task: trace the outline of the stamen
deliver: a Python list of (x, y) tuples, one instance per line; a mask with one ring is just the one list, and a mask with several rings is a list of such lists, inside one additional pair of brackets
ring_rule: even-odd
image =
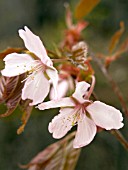
[(44, 70), (44, 67), (42, 63), (37, 63), (36, 65), (30, 67), (32, 68), (27, 72), (30, 74), (34, 73), (32, 72), (37, 72), (41, 70)]
[[(46, 68), (44, 67), (46, 67), (43, 63), (38, 60), (34, 60), (31, 66), (30, 65), (30, 70), (27, 71), (27, 77), (22, 81), (20, 82), (22, 83), (28, 79), (29, 76), (33, 81), (35, 77), (33, 77), (35, 76), (31, 74), (36, 73), (37, 73), (42, 70), (43, 71), (45, 71)], [(26, 65), (23, 66), (26, 67)], [(17, 67), (19, 67), (18, 65)]]

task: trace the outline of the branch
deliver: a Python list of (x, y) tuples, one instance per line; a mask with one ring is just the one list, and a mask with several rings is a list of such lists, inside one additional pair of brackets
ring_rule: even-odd
[(111, 134), (113, 134), (123, 146), (128, 152), (128, 143), (124, 137), (119, 130), (111, 130), (111, 132), (110, 130)]
[(112, 88), (114, 92), (118, 98), (122, 107), (123, 112), (127, 115), (125, 116), (128, 116), (128, 111), (127, 106), (123, 97), (123, 95), (118, 86), (111, 76), (108, 72), (107, 70), (99, 58), (97, 58), (92, 52), (91, 55), (92, 57), (99, 67), (103, 74), (107, 79), (109, 81)]

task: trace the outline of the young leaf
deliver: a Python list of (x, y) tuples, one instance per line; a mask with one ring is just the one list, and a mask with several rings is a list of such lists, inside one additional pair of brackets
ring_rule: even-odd
[(0, 102), (1, 104), (4, 100), (4, 96), (6, 85), (6, 78), (2, 76), (0, 78)]
[(128, 51), (128, 38), (126, 38), (126, 39), (120, 46), (116, 52), (111, 56), (105, 58), (105, 65), (107, 69), (111, 63), (124, 55), (122, 54)]
[(81, 1), (77, 4), (75, 12), (75, 17), (78, 19), (80, 19), (84, 17), (91, 12), (96, 5), (101, 1), (99, 0), (79, 0)]
[(120, 22), (120, 29), (117, 31), (115, 33), (112, 37), (111, 40), (109, 47), (109, 52), (112, 53), (112, 52), (116, 47), (119, 42), (120, 39), (125, 29), (124, 24), (124, 22)]
[(7, 100), (12, 94), (16, 87), (19, 80), (19, 76), (11, 77), (7, 77), (1, 76), (0, 81), (0, 91), (1, 95), (0, 102), (1, 103)]
[(31, 100), (24, 100), (26, 101), (22, 100), (21, 100), (19, 104), (20, 108), (23, 113), (21, 120), (22, 124), (18, 129), (17, 132), (17, 134), (21, 134), (24, 130), (25, 127), (31, 115), (31, 113), (33, 108), (34, 107), (29, 105), (30, 101)]
[(21, 168), (31, 170), (47, 170), (45, 169), (52, 170), (74, 170), (75, 167), (80, 153), (80, 149), (74, 149), (73, 146), (73, 138), (75, 133), (71, 133), (73, 134), (70, 134), (65, 138), (49, 146), (43, 151), (38, 154), (30, 163), (24, 166), (21, 166)]
[(128, 51), (128, 38), (126, 38), (122, 44), (120, 46), (119, 51), (117, 51), (119, 55), (120, 54)]
[(73, 24), (72, 19), (72, 13), (70, 9), (70, 7), (68, 3), (65, 3), (66, 13), (66, 17), (65, 18), (67, 27), (70, 29), (71, 28)]
[(24, 50), (26, 49), (22, 48), (7, 48), (7, 49), (0, 53), (0, 59), (2, 59), (7, 55), (14, 52), (19, 53), (23, 51)]
[[(15, 110), (21, 99), (21, 93), (24, 83), (21, 83), (21, 81), (25, 78), (25, 74), (23, 74), (17, 77), (14, 78), (18, 79), (18, 82), (14, 80), (15, 81), (7, 81), (7, 83), (5, 89), (5, 90), (7, 93), (5, 93), (5, 98), (4, 96), (6, 107), (7, 105), (7, 111), (5, 113), (1, 114), (0, 113), (0, 117), (5, 117), (10, 115)], [(9, 90), (6, 91), (6, 89), (7, 89)], [(8, 93), (8, 97), (7, 96)]]

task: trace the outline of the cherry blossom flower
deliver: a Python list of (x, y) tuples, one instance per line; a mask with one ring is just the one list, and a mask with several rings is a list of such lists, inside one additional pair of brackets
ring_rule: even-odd
[[(69, 88), (69, 84), (67, 79), (62, 79), (64, 80), (60, 79), (59, 79), (57, 87), (57, 90), (58, 98), (62, 98), (62, 97), (66, 96), (66, 94)], [(50, 91), (50, 95), (49, 96), (50, 100), (54, 100), (54, 88), (52, 87)]]
[(61, 138), (66, 135), (69, 130), (75, 125), (78, 125), (77, 130), (73, 145), (74, 148), (77, 148), (82, 147), (87, 145), (93, 140), (95, 135), (96, 135), (97, 130), (97, 126), (98, 126), (107, 130), (123, 128), (123, 124), (122, 122), (123, 118), (121, 112), (115, 108), (99, 101), (95, 101), (93, 102), (89, 100), (89, 98), (93, 90), (93, 82), (91, 86), (87, 83), (83, 81), (77, 83), (75, 91), (71, 97), (66, 97), (58, 100), (54, 100), (42, 103), (37, 107), (41, 110), (53, 108), (61, 107), (60, 112), (60, 114), (54, 117), (52, 121), (49, 123), (49, 127), (48, 128), (49, 132), (53, 134), (53, 137), (57, 139)]
[(51, 80), (53, 84), (55, 92), (56, 98), (57, 94), (56, 88), (58, 80), (58, 75), (57, 71), (53, 66), (53, 64), (51, 60), (47, 55), (47, 53), (39, 37), (35, 35), (25, 26), (23, 31), (21, 28), (19, 31), (19, 36), (23, 39), (25, 46), (29, 51), (30, 53), (34, 54), (36, 59), (32, 58), (32, 55), (25, 53), (24, 54), (12, 53), (8, 55), (4, 58), (5, 64), (5, 68), (1, 71), (2, 75), (9, 77), (11, 77), (19, 75), (26, 72), (28, 73), (28, 75), (25, 81), (25, 84), (22, 90), (22, 98), (23, 100), (28, 99), (34, 100), (29, 104), (31, 105), (35, 105), (39, 103), (44, 102), (43, 101), (49, 92), (50, 87), (50, 83), (49, 80)]
[[(59, 78), (57, 86), (57, 89), (58, 99), (66, 96), (68, 91), (73, 91), (74, 89), (74, 84), (73, 79), (70, 74), (69, 74), (64, 71), (60, 71)], [(55, 93), (53, 86), (50, 91), (50, 92), (49, 96), (50, 100), (54, 100), (54, 95), (55, 97), (54, 91)]]

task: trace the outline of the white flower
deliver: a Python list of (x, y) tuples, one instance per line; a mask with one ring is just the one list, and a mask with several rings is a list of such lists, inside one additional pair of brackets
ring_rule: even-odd
[(105, 104), (99, 101), (91, 102), (88, 98), (90, 95), (90, 91), (93, 89), (87, 90), (90, 86), (89, 84), (83, 81), (78, 83), (77, 83), (75, 91), (71, 97), (66, 97), (55, 101), (55, 100), (50, 101), (42, 103), (43, 104), (38, 105), (38, 108), (41, 110), (52, 108), (61, 107), (60, 112), (60, 114), (54, 117), (52, 121), (52, 122), (49, 123), (49, 127), (48, 128), (50, 133), (53, 133), (53, 137), (57, 139), (62, 138), (73, 126), (77, 124), (78, 125), (76, 134), (75, 139), (73, 144), (74, 148), (77, 148), (82, 147), (89, 144), (93, 139), (96, 134), (97, 129), (96, 126), (102, 127), (103, 128), (107, 130), (123, 128), (123, 124), (122, 122), (123, 118), (121, 112), (113, 107)]
[(46, 51), (39, 37), (35, 35), (25, 26), (24, 29), (26, 30), (19, 30), (19, 35), (23, 40), (26, 48), (37, 57), (37, 60), (34, 60), (31, 55), (27, 54), (22, 54), (12, 53), (8, 55), (4, 58), (5, 63), (5, 67), (6, 68), (1, 71), (2, 75), (9, 77), (11, 77), (19, 75), (26, 72), (28, 73), (28, 77), (26, 79), (24, 87), (22, 90), (22, 100), (29, 99), (33, 100), (31, 104), (31, 105), (35, 105), (39, 103), (43, 102), (48, 93), (50, 88), (50, 85), (49, 78), (52, 82), (54, 87), (55, 93), (56, 96), (57, 94), (56, 88), (58, 80), (58, 75), (57, 71), (53, 66), (53, 64), (51, 60), (47, 55)]
[[(66, 96), (68, 91), (69, 91), (69, 92), (74, 90), (74, 85), (73, 78), (67, 73), (63, 71), (61, 71), (59, 75), (59, 81), (58, 79), (57, 89), (58, 99)], [(49, 96), (50, 100), (54, 100), (54, 94), (55, 96), (54, 91), (55, 93), (53, 86), (50, 91), (50, 92)]]

